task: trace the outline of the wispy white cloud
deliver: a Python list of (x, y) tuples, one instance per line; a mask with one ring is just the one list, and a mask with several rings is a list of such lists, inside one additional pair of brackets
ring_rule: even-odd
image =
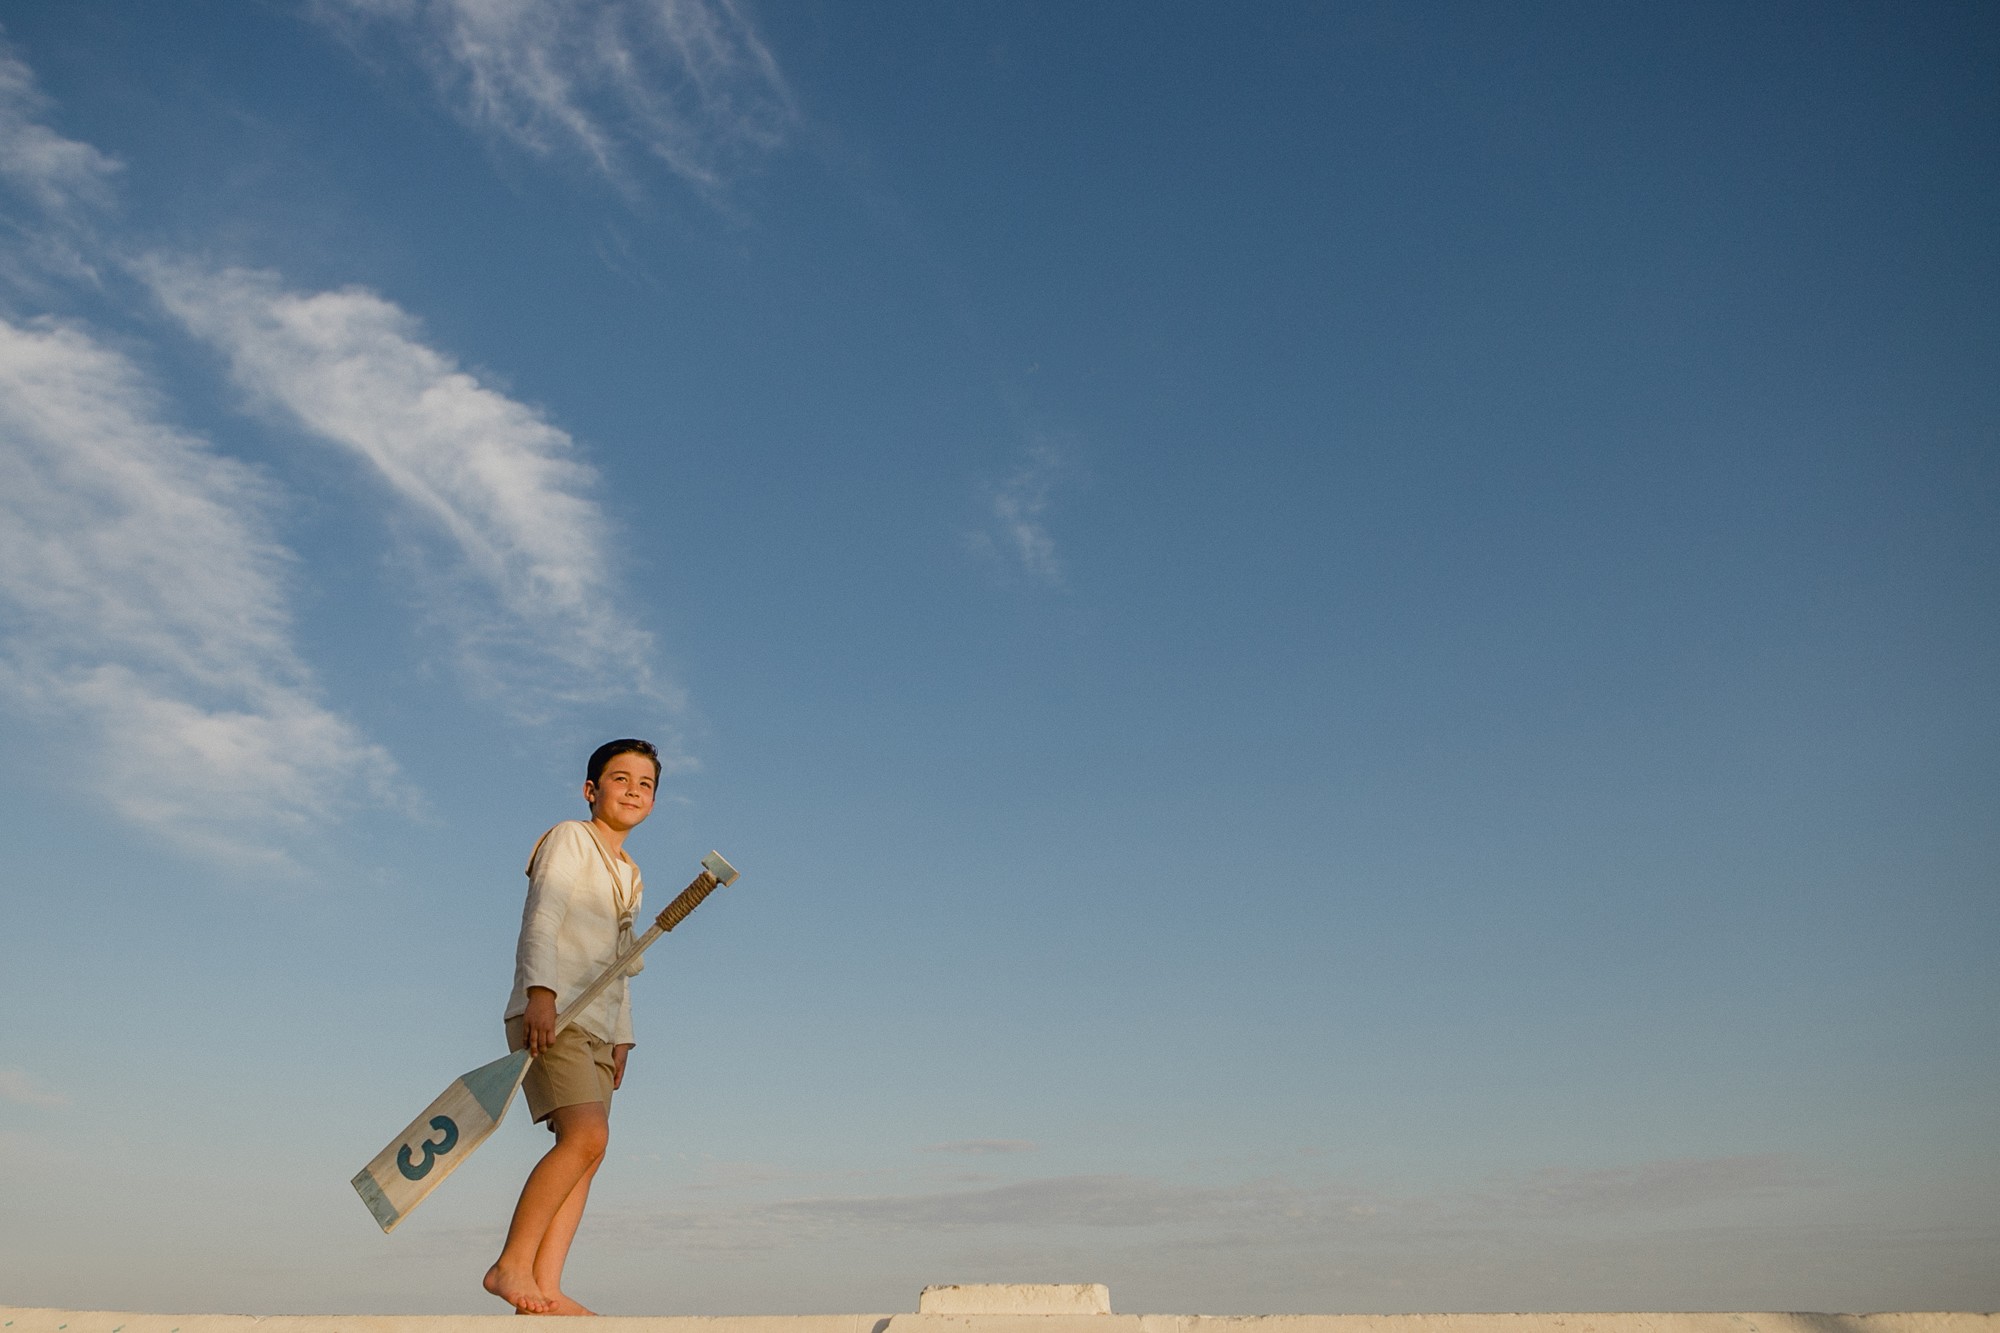
[(946, 1142), (926, 1146), (925, 1151), (930, 1152), (977, 1156), (1026, 1153), (1035, 1151), (1037, 1146), (1033, 1141), (1010, 1139), (980, 1139)]
[(48, 276), (94, 282), (98, 272), (90, 256), (90, 214), (114, 203), (114, 180), (122, 164), (88, 144), (65, 137), (44, 122), (52, 104), (40, 91), (32, 70), (0, 35), (0, 188), (14, 206), (0, 215), (0, 228), (7, 242), (0, 246), (0, 277), (18, 289), (38, 290)]
[(794, 102), (772, 54), (733, 0), (314, 0), (313, 13), (356, 40), (383, 26), (405, 39), (459, 117), (534, 154), (579, 153), (598, 171), (624, 187), (633, 185), (634, 157), (651, 157), (704, 191), (721, 185), (732, 162), (781, 144), (795, 119)]
[(47, 320), (21, 325), (0, 320), (0, 601), (8, 606), (7, 638), (0, 652), (0, 695), (45, 721), (59, 717), (76, 742), (120, 757), (104, 796), (121, 814), (186, 845), (239, 858), (283, 859), (274, 847), (285, 831), (316, 825), (360, 790), (384, 791), (395, 771), (389, 757), (318, 701), (309, 673), (293, 651), (283, 587), (289, 556), (267, 531), (265, 488), (256, 475), (167, 424), (155, 396), (129, 361), (79, 328)]
[(388, 299), (358, 288), (310, 294), (288, 291), (273, 274), (154, 261), (143, 268), (166, 307), (191, 331), (223, 352), (236, 381), (258, 401), (279, 409), (307, 432), (359, 455), (448, 548), (446, 559), (418, 563), (443, 572), (434, 607), (473, 681), (526, 715), (553, 702), (639, 696), (674, 702), (650, 668), (651, 638), (619, 612), (609, 519), (589, 494), (596, 482), (570, 437), (534, 409), (493, 390), (422, 340), (415, 320)]
[(970, 535), (971, 547), (1019, 569), (1031, 579), (1051, 587), (1062, 587), (1064, 578), (1055, 543), (1044, 521), (1056, 483), (1066, 466), (1062, 454), (1052, 442), (1039, 441), (1029, 446), (1024, 463), (1001, 484), (991, 489), (988, 499), (989, 526)]
[(20, 1105), (52, 1109), (66, 1106), (71, 1102), (68, 1096), (50, 1087), (24, 1070), (10, 1067), (0, 1067), (0, 1099)]
[(120, 164), (90, 145), (64, 137), (42, 122), (50, 103), (39, 90), (31, 68), (0, 37), (0, 178), (48, 211), (61, 213), (80, 204), (101, 206), (111, 201), (111, 179), (120, 169)]
[[(77, 323), (15, 318), (0, 324), (0, 700), (74, 747), (114, 747), (134, 776), (106, 793), (121, 815), (208, 855), (283, 864), (289, 833), (323, 826), (358, 797), (383, 798), (397, 785), (393, 761), (323, 702), (295, 649), (284, 591), (295, 562), (269, 529), (270, 484), (182, 429), (130, 360)], [(568, 437), (533, 410), (485, 387), (421, 341), (408, 314), (365, 290), (295, 294), (271, 276), (155, 259), (133, 263), (97, 226), (115, 203), (116, 161), (43, 123), (50, 108), (30, 69), (0, 38), (0, 230), (0, 279), (22, 298), (56, 297), (60, 280), (95, 280), (99, 266), (136, 272), (191, 331), (222, 349), (241, 385), (309, 431), (370, 461), (396, 500), (391, 514), (420, 515), (446, 550), (412, 563), (435, 577), (422, 584), (472, 675), (526, 714), (568, 699), (639, 696), (671, 701), (648, 667), (649, 639), (613, 613), (603, 512), (584, 494), (594, 481)]]

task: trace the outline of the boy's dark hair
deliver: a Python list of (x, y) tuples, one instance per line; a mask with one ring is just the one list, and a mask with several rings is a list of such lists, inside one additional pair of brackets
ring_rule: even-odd
[(624, 738), (610, 741), (598, 747), (590, 756), (587, 767), (587, 780), (593, 783), (600, 781), (603, 770), (611, 759), (624, 753), (635, 753), (643, 755), (654, 763), (656, 783), (663, 771), (658, 753), (654, 745), (644, 740), (633, 738)]

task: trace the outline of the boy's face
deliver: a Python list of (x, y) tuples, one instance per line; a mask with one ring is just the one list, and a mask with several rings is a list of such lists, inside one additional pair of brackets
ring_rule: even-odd
[(584, 783), (583, 793), (591, 808), (594, 819), (621, 833), (628, 831), (646, 818), (652, 810), (656, 793), (657, 776), (653, 761), (645, 755), (627, 752), (615, 756), (607, 762), (598, 780)]

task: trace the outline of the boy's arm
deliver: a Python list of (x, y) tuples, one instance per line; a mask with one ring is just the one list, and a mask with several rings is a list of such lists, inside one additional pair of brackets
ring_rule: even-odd
[(529, 1054), (538, 1056), (553, 1040), (559, 979), (557, 941), (569, 910), (581, 862), (575, 840), (578, 830), (559, 825), (544, 841), (529, 870), (529, 885), (517, 949), (517, 966), (523, 980), (527, 1006), (522, 1016)]
[(613, 1050), (614, 1072), (614, 1091), (620, 1087), (625, 1074), (628, 1057), (634, 1043), (622, 1043), (614, 1046)]

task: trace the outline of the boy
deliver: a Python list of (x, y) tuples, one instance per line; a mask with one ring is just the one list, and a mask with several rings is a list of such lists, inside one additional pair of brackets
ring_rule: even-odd
[(530, 1173), (517, 1204), (502, 1252), (483, 1279), (484, 1288), (526, 1314), (587, 1315), (593, 1313), (561, 1291), (562, 1270), (608, 1141), (608, 1112), (613, 1092), (621, 1084), (632, 1045), (628, 983), (621, 977), (559, 1034), (554, 1032), (558, 1009), (593, 981), (629, 945), (643, 887), (637, 866), (623, 850), (625, 836), (651, 813), (661, 770), (655, 746), (630, 738), (610, 741), (591, 754), (582, 791), (592, 814), (588, 821), (563, 821), (542, 836), (528, 862), (529, 886), (518, 944), (514, 986), (505, 1014), (510, 1048), (534, 1055), (523, 1085), (531, 1113), (555, 1133), (555, 1144)]

